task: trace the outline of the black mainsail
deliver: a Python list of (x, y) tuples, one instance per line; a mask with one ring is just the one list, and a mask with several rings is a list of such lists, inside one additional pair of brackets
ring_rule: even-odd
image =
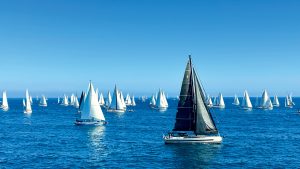
[(189, 56), (189, 60), (186, 67), (181, 88), (180, 97), (177, 109), (176, 120), (175, 126), (173, 131), (193, 131), (197, 135), (214, 134), (219, 133), (217, 129), (214, 122), (209, 109), (205, 103), (205, 93), (203, 89), (195, 71), (192, 64), (191, 56)]

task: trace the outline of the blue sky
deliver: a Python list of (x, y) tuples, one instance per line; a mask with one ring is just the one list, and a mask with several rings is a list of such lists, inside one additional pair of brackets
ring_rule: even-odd
[(285, 1), (272, 0), (268, 1), (225, 1), (221, 0), (207, 1), (190, 1), (174, 0), (170, 1), (152, 0), (117, 0), (109, 1), (47, 0), (19, 0), (0, 1), (0, 53), (1, 69), (0, 90), (6, 89), (11, 96), (23, 96), (26, 87), (34, 94), (46, 93), (50, 96), (85, 90), (90, 79), (102, 91), (106, 93), (108, 89), (112, 90), (115, 83), (125, 92), (135, 93), (136, 95), (150, 94), (162, 88), (170, 95), (178, 95), (188, 54), (192, 54), (195, 66), (206, 90), (210, 95), (215, 95), (220, 91), (226, 96), (237, 94), (242, 95), (243, 90), (247, 89), (250, 95), (260, 95), (263, 89), (268, 89), (271, 94), (286, 95), (289, 91), (296, 95), (300, 95), (300, 67), (300, 1), (295, 0)]

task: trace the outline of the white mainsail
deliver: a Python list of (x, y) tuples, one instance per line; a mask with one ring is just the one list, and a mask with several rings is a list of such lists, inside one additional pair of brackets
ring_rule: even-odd
[(46, 107), (47, 105), (47, 103), (46, 98), (43, 94), (42, 97), (40, 101), (39, 105), (42, 106)]
[(273, 101), (273, 106), (279, 107), (280, 105), (278, 98), (277, 94), (276, 96), (275, 94)]
[(91, 82), (89, 83), (89, 87), (87, 93), (87, 94), (84, 99), (83, 105), (81, 112), (81, 120), (101, 120), (105, 121), (105, 119), (102, 111), (100, 106), (98, 102), (98, 96), (97, 96), (93, 86)]
[(152, 95), (150, 102), (150, 106), (155, 106), (156, 104), (156, 100), (154, 95)]
[(119, 94), (121, 102), (124, 110), (125, 108), (126, 110), (126, 106), (124, 98), (122, 91), (120, 91), (120, 96)]
[(266, 90), (264, 90), (262, 95), (261, 102), (260, 106), (263, 108), (268, 108), (269, 106), (267, 102), (268, 102), (269, 98), (269, 96)]
[(99, 103), (101, 106), (105, 104), (104, 98), (102, 92), (101, 94), (100, 92)]
[(236, 106), (240, 105), (239, 99), (238, 99), (237, 95), (235, 95), (233, 105), (237, 105)]
[(79, 104), (77, 96), (75, 96), (74, 101), (75, 99), (74, 104), (75, 109), (76, 108), (79, 108)]
[(245, 109), (251, 109), (252, 107), (252, 103), (251, 103), (249, 95), (247, 91), (246, 92), (245, 90), (244, 95), (242, 102), (241, 107)]
[(135, 106), (136, 106), (135, 99), (135, 97), (133, 95), (132, 97), (131, 101), (132, 99), (132, 104), (130, 105)]
[(62, 105), (67, 106), (69, 105), (68, 98), (65, 94), (62, 101)]
[(121, 94), (115, 85), (114, 93), (113, 94), (111, 103), (109, 107), (108, 111), (120, 112), (124, 112), (125, 111), (123, 102), (122, 101)]
[(27, 106), (26, 105), (24, 98), (23, 101), (23, 107)]
[(264, 108), (269, 109), (269, 110), (273, 109), (273, 105), (271, 99), (269, 98), (266, 103)]
[(155, 107), (158, 109), (165, 109), (169, 106), (168, 105), (166, 101), (166, 99), (164, 93), (160, 88), (158, 93)]
[(2, 108), (0, 109), (4, 109), (2, 110), (7, 111), (9, 108), (8, 104), (6, 91), (3, 91), (2, 99), (2, 103), (0, 107)]
[(24, 113), (32, 113), (31, 105), (30, 96), (28, 90), (26, 90), (26, 100)]
[(132, 103), (131, 98), (129, 94), (128, 93), (125, 100), (125, 104), (128, 105), (132, 105)]
[(109, 107), (112, 101), (112, 98), (109, 90), (108, 93), (106, 100), (106, 107)]
[(219, 95), (216, 101), (216, 107), (221, 108), (225, 108), (225, 104), (222, 93), (219, 93)]
[(58, 100), (58, 105), (60, 102), (60, 98), (59, 96), (57, 102)]

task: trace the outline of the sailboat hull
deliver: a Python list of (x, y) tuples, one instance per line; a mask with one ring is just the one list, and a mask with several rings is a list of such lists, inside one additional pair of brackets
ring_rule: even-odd
[(77, 120), (73, 123), (76, 125), (104, 125), (108, 123), (105, 121), (101, 121), (87, 120)]
[(126, 111), (124, 110), (123, 110), (119, 109), (121, 110), (115, 109), (107, 109), (107, 112), (113, 112), (120, 113), (124, 113)]
[(216, 144), (220, 144), (222, 141), (222, 137), (220, 136), (208, 136), (201, 135), (197, 136), (190, 136), (182, 137), (178, 136), (174, 137), (175, 136), (163, 136), (163, 137), (165, 144), (170, 144), (187, 143), (203, 143)]
[(4, 111), (8, 111), (9, 107), (7, 107), (1, 106), (0, 108)]

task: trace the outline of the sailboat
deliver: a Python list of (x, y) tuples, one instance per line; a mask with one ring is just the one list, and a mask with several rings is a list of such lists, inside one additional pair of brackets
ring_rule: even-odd
[(74, 101), (74, 106), (75, 108), (79, 108), (79, 104), (77, 96), (75, 96)]
[(131, 98), (129, 94), (128, 93), (125, 100), (125, 104), (128, 106), (132, 105), (132, 103)]
[[(32, 113), (31, 105), (30, 96), (28, 90), (26, 90), (26, 97), (25, 106), (24, 113), (29, 113), (27, 114)], [(24, 101), (23, 104), (24, 106)]]
[(279, 107), (280, 105), (278, 98), (277, 94), (276, 96), (275, 94), (273, 101), (273, 106), (275, 107)]
[(99, 102), (100, 106), (103, 106), (105, 103), (104, 98), (102, 93), (100, 93)]
[(82, 91), (79, 103), (79, 112), (82, 110), (84, 102), (85, 94), (85, 93), (86, 92)]
[(8, 104), (6, 91), (3, 91), (2, 98), (2, 103), (0, 107), (3, 111), (7, 111), (9, 108)]
[(208, 107), (212, 107), (213, 105), (213, 104), (212, 100), (210, 96), (208, 96), (206, 103)]
[(133, 95), (132, 97), (131, 101), (132, 99), (132, 104), (130, 105), (135, 106), (136, 106), (135, 99), (135, 97)]
[(285, 107), (290, 108), (292, 108), (295, 104), (293, 101), (292, 96), (289, 94), (290, 95), (286, 96), (285, 103)]
[(70, 105), (69, 104), (68, 97), (65, 95), (64, 95), (61, 105), (66, 106)]
[(78, 119), (76, 119), (75, 124), (78, 125), (100, 125), (108, 123), (106, 122), (102, 111), (100, 106), (98, 102), (98, 97), (91, 82), (90, 82), (86, 96), (84, 98), (84, 102), (82, 102), (82, 109), (80, 112), (80, 118)]
[(46, 98), (43, 94), (42, 97), (40, 100), (39, 106), (47, 107), (47, 103)]
[(260, 106), (260, 108), (267, 109), (268, 109), (269, 105), (270, 107), (269, 103), (267, 103), (269, 99), (269, 96), (266, 90), (264, 90), (262, 96)]
[(122, 91), (118, 92), (120, 93), (120, 97), (122, 105), (124, 110), (126, 110), (126, 106), (124, 98)]
[(240, 104), (239, 100), (237, 96), (238, 95), (235, 95), (234, 100), (234, 102), (232, 104), (236, 106), (239, 106)]
[(58, 101), (57, 99), (58, 105), (60, 102), (60, 97), (58, 97)]
[(246, 92), (245, 90), (244, 95), (241, 106), (242, 109), (248, 109), (246, 110), (252, 109), (252, 103), (251, 103), (249, 95), (247, 91)]
[(150, 100), (150, 104), (149, 104), (151, 108), (154, 108), (156, 104), (156, 100), (154, 95), (153, 94)]
[(168, 108), (168, 104), (164, 93), (160, 88), (159, 90), (156, 102), (155, 109), (158, 109), (160, 111), (164, 111)]
[(121, 94), (117, 88), (116, 84), (115, 87), (111, 103), (107, 111), (110, 112), (114, 112), (121, 113), (125, 112), (124, 105), (122, 101), (123, 99)]
[(112, 101), (112, 97), (111, 96), (110, 91), (108, 91), (108, 94), (106, 99), (105, 106), (106, 107), (108, 108), (110, 105)]
[(273, 105), (271, 99), (269, 98), (266, 103), (266, 104), (264, 108), (270, 110), (271, 110), (273, 109)]
[(222, 143), (222, 138), (219, 134), (212, 117), (210, 110), (207, 106), (205, 102), (205, 93), (192, 64), (191, 58), (190, 56), (186, 67), (184, 77), (182, 83), (180, 95), (180, 99), (178, 104), (176, 118), (176, 122), (173, 130), (168, 133), (169, 134), (163, 136), (164, 141), (166, 144), (171, 143)]
[(219, 93), (219, 95), (216, 101), (216, 105), (214, 105), (214, 107), (223, 109), (224, 107), (225, 109), (225, 105), (222, 93)]

